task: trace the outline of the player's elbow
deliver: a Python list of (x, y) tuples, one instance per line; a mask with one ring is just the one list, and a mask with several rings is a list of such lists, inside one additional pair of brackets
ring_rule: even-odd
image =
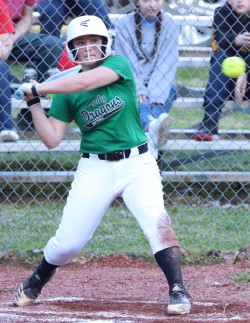
[(52, 144), (48, 143), (50, 144), (46, 144), (45, 142), (46, 147), (49, 149), (53, 149), (57, 147), (59, 145)]
[(57, 147), (61, 142), (64, 136), (64, 127), (63, 129), (59, 129), (54, 126), (50, 127), (41, 129), (38, 128), (37, 130), (38, 134), (45, 146), (49, 149), (53, 149)]
[(57, 147), (57, 145), (58, 147), (61, 141), (59, 140), (58, 140), (51, 138), (45, 138), (42, 140), (45, 146), (49, 149), (53, 149)]
[(45, 144), (48, 149), (53, 149), (59, 146), (60, 142), (59, 143), (55, 142), (51, 143), (52, 142)]

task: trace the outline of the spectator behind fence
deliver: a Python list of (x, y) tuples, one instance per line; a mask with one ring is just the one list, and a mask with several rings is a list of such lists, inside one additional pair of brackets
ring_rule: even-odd
[(249, 102), (250, 100), (250, 74), (248, 71), (248, 74), (246, 73), (243, 74), (238, 78), (236, 82), (235, 93), (235, 97), (239, 104), (241, 104), (243, 103), (243, 99), (246, 98)]
[(95, 0), (89, 1), (82, 0), (78, 1), (70, 0), (45, 0), (39, 4), (35, 7), (40, 14), (41, 33), (53, 35), (59, 37), (61, 34), (61, 29), (68, 16), (73, 18), (85, 15), (93, 15), (97, 16), (103, 20), (108, 30), (113, 30), (114, 27), (108, 15), (108, 12), (105, 6), (101, 0)]
[(9, 56), (13, 46), (13, 39), (12, 37), (15, 30), (14, 26), (10, 18), (9, 13), (5, 4), (0, 0), (0, 92), (0, 141), (18, 141), (19, 137), (13, 126), (11, 106), (11, 92), (9, 80), (9, 68), (5, 61), (7, 60)]
[(117, 20), (116, 27), (115, 48), (117, 52), (125, 56), (130, 60), (135, 76), (142, 125), (149, 139), (149, 149), (157, 160), (158, 154), (158, 147), (166, 144), (168, 130), (170, 122), (168, 113), (174, 100), (176, 99), (176, 89), (174, 81), (178, 64), (178, 58), (179, 54), (178, 47), (178, 42), (179, 32), (177, 27), (168, 15), (162, 11), (163, 0), (155, 1), (157, 0), (135, 0), (136, 11), (129, 14)]
[[(11, 18), (15, 26), (15, 32), (13, 35), (14, 45), (9, 58), (12, 61), (20, 63), (28, 63), (32, 62), (36, 67), (37, 77), (37, 82), (43, 82), (50, 74), (51, 70), (56, 68), (63, 50), (63, 44), (60, 38), (54, 36), (31, 32), (29, 32), (33, 19), (34, 4), (42, 0), (3, 0), (7, 7)], [(32, 125), (32, 118), (30, 112), (26, 109), (22, 109), (18, 115), (17, 122), (19, 127), (25, 129), (31, 129)]]
[(198, 132), (194, 135), (194, 139), (200, 141), (210, 141), (216, 138), (218, 134), (218, 129), (219, 119), (222, 114), (222, 109), (223, 105), (227, 99), (234, 95), (235, 83), (235, 79), (225, 76), (221, 71), (221, 66), (224, 59), (231, 56), (240, 56), (245, 60), (248, 70), (250, 65), (250, 0), (229, 0), (224, 6), (220, 7), (215, 10), (213, 25), (214, 31), (213, 35), (214, 39), (212, 43), (214, 52), (211, 58), (211, 64), (208, 83), (205, 91), (203, 107), (205, 111), (204, 117), (202, 122), (198, 129)]

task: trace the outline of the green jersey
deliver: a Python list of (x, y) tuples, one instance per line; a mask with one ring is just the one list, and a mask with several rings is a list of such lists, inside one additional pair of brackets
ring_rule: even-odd
[(82, 134), (80, 150), (82, 152), (97, 154), (102, 154), (115, 151), (130, 149), (140, 145), (148, 140), (144, 132), (141, 124), (134, 78), (130, 64), (126, 58), (119, 55), (114, 56), (110, 56), (99, 66), (104, 66), (111, 69), (121, 76), (119, 80), (106, 86), (88, 91), (69, 94), (57, 94), (53, 96), (52, 104), (49, 113), (50, 116), (64, 122), (71, 122), (73, 119), (80, 129)]

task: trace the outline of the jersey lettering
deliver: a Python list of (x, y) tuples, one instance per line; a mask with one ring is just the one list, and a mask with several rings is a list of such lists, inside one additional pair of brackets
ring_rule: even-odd
[[(124, 107), (125, 103), (121, 98), (116, 96), (115, 98), (108, 102), (102, 105), (98, 108), (93, 111), (87, 111), (85, 110), (81, 112), (81, 113), (85, 127), (90, 128), (91, 128), (103, 121), (107, 119), (107, 118), (121, 110)], [(91, 102), (91, 106), (93, 109), (93, 103), (95, 100)]]
[(91, 102), (89, 106), (89, 109), (93, 108), (97, 105), (101, 103), (103, 103), (107, 100), (106, 99), (104, 95), (102, 96), (98, 95), (96, 99)]

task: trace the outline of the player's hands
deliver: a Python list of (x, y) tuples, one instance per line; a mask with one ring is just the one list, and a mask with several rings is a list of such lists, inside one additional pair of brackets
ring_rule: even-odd
[(243, 103), (243, 99), (245, 95), (247, 84), (247, 75), (248, 74), (244, 73), (237, 79), (236, 83), (235, 92), (235, 97), (238, 103), (241, 104)]
[(20, 91), (21, 90), (27, 95), (31, 95), (32, 93), (32, 87), (35, 83), (30, 80), (30, 82), (23, 83), (20, 87)]
[(19, 89), (22, 90), (25, 94), (25, 101), (28, 101), (35, 97), (39, 96), (39, 94), (36, 89), (36, 85), (39, 84), (34, 80), (30, 80), (30, 82), (23, 83)]

